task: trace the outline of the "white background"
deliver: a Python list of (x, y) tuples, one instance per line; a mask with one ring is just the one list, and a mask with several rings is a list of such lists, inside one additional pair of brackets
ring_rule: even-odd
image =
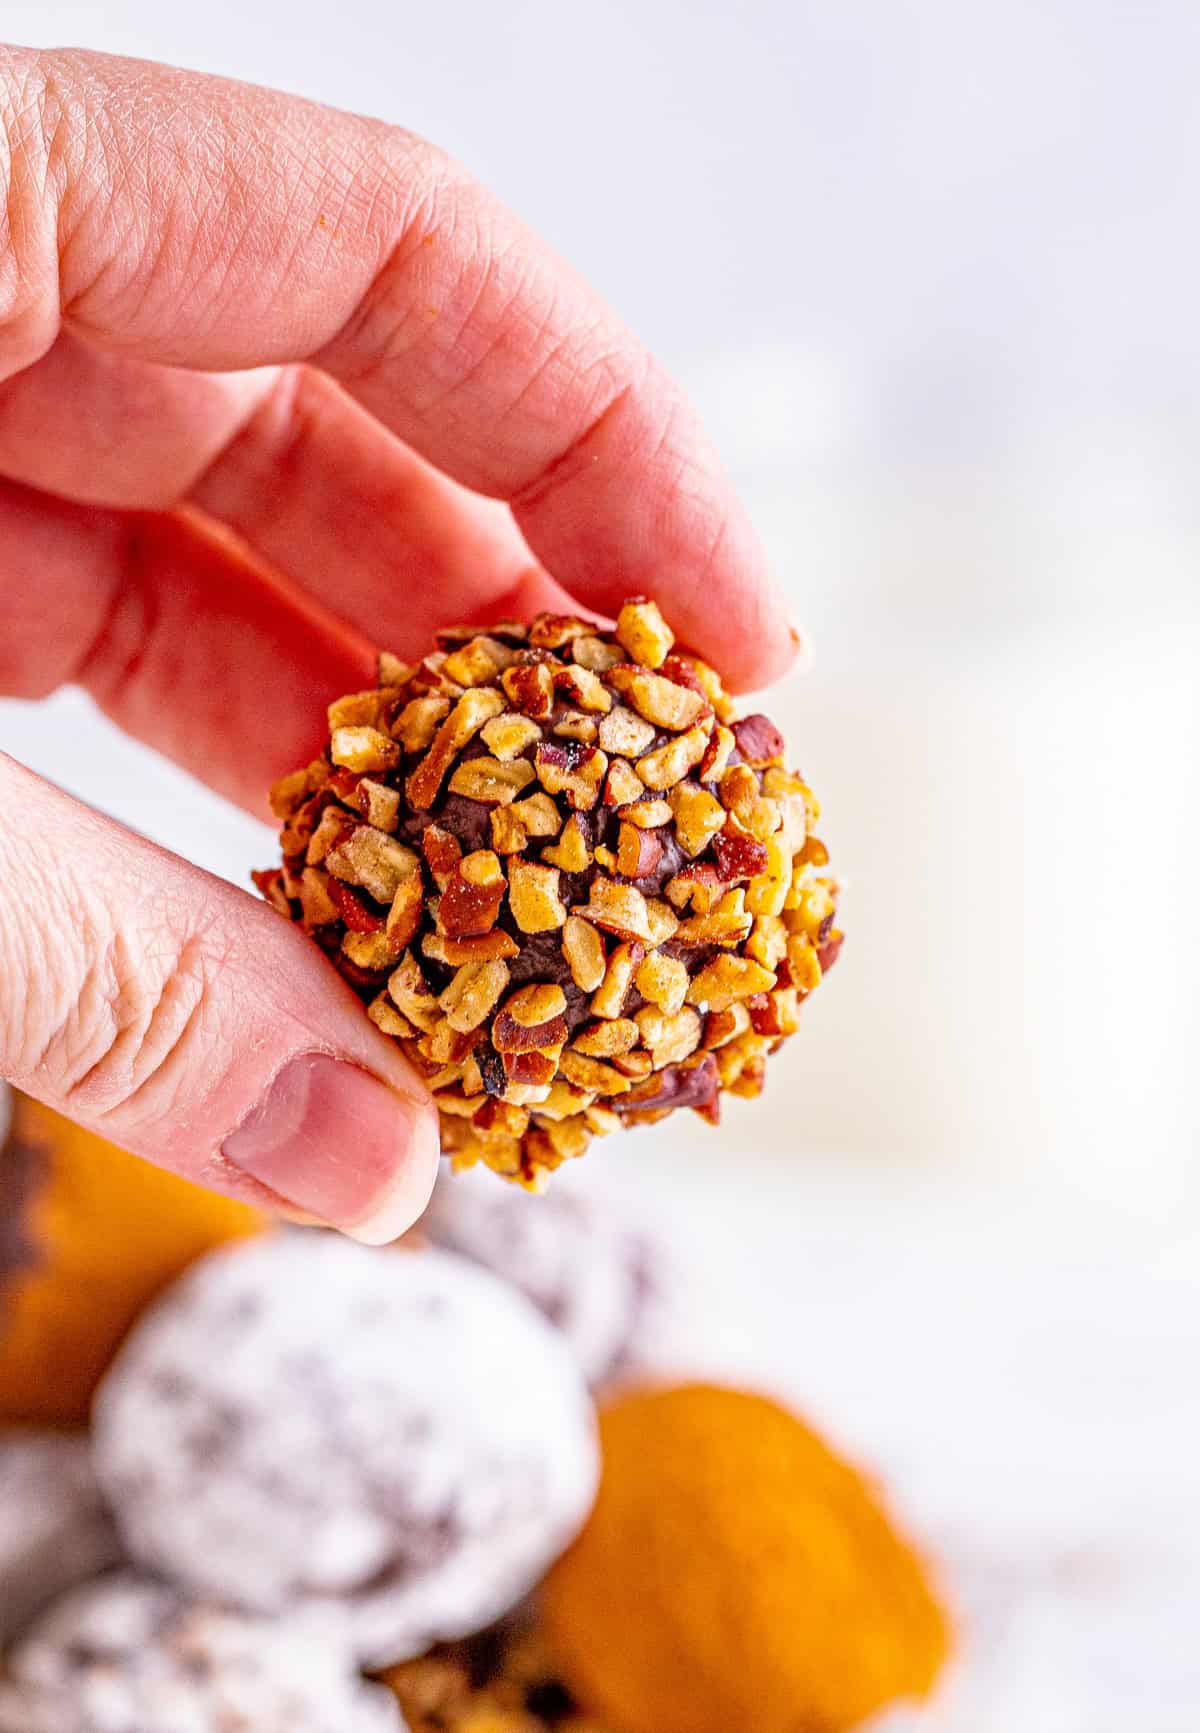
[[(913, 1510), (951, 1546), (992, 1648), (966, 1726), (1052, 1733), (1193, 1729), (1200, 1689), (1170, 1615), (1200, 1557), (1196, 1540), (1198, 1156), (1200, 699), (1198, 248), (1200, 11), (1186, 0), (966, 0), (781, 0), (404, 4), (8, 0), (2, 30), (15, 41), (84, 43), (269, 82), (403, 121), (459, 154), (594, 279), (699, 397), (764, 527), (781, 577), (818, 642), (818, 669), (774, 699), (826, 801), (827, 833), (847, 874), (848, 949), (763, 1106), (733, 1110), (719, 1137), (672, 1128), (612, 1170), (652, 1172), (720, 1264), (746, 1275), (735, 1302), (799, 1394), (910, 1493)], [(106, 734), (69, 694), (40, 713), (0, 707), (0, 743), (229, 877), (270, 858), (269, 838)]]

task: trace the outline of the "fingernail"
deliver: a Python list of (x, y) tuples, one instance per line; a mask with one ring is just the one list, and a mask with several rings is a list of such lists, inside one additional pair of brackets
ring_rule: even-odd
[(395, 1091), (358, 1066), (323, 1054), (307, 1053), (292, 1059), (275, 1077), (261, 1100), (223, 1144), (223, 1157), (233, 1167), (276, 1194), (291, 1211), (319, 1219), (368, 1244), (384, 1244), (404, 1233), (424, 1203), (424, 1180), (435, 1168), (436, 1117), (429, 1109)]
[(793, 672), (808, 673), (814, 665), (815, 653), (812, 637), (806, 628), (793, 618), (789, 623), (789, 633), (794, 649)]

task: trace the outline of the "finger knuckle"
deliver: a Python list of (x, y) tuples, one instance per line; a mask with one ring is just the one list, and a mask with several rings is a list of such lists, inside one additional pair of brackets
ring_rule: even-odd
[(64, 138), (69, 123), (68, 108), (45, 55), (29, 50), (6, 48), (0, 51), (0, 336), (0, 376), (32, 362), (50, 346), (58, 327), (57, 246), (58, 196), (55, 173), (65, 151)]
[(74, 989), (59, 1006), (38, 1056), (38, 1069), (53, 1078), (67, 1110), (100, 1126), (118, 1117), (125, 1134), (174, 1110), (185, 1096), (197, 1062), (209, 1073), (212, 1068), (215, 960), (207, 943), (195, 935), (178, 937), (166, 930), (148, 936), (92, 917), (81, 936), (85, 960)]

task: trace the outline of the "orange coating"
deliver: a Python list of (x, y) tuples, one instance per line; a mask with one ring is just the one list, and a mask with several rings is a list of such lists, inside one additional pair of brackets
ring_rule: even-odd
[(0, 1270), (0, 1420), (72, 1425), (86, 1423), (93, 1391), (127, 1332), (148, 1303), (198, 1257), (221, 1244), (259, 1231), (266, 1220), (250, 1207), (209, 1192), (122, 1151), (29, 1098), (17, 1096), (8, 1151), (0, 1148), (0, 1163), (12, 1158), (14, 1145), (33, 1151), (43, 1170), (23, 1210), (22, 1236), (32, 1248), (32, 1259), (6, 1275)]
[(948, 1623), (914, 1551), (896, 1531), (867, 1482), (802, 1422), (762, 1396), (699, 1385), (627, 1395), (600, 1416), (603, 1474), (597, 1506), (585, 1531), (548, 1578), (543, 1606), (547, 1638), (568, 1683), (588, 1710), (627, 1733), (845, 1733), (891, 1702), (928, 1695), (949, 1649)]

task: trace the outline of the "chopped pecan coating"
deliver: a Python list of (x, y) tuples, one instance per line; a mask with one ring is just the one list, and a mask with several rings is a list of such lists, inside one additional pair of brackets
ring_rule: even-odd
[(684, 1105), (715, 1121), (720, 1091), (751, 1097), (762, 1088), (767, 1057), (796, 1030), (800, 1007), (838, 955), (837, 887), (814, 827), (820, 809), (807, 783), (784, 767), (782, 736), (761, 714), (739, 719), (718, 675), (693, 653), (679, 649), (655, 604), (636, 597), (623, 606), (614, 632), (566, 615), (543, 615), (531, 623), (445, 629), (419, 662), (381, 655), (377, 687), (334, 700), (324, 755), (278, 781), (271, 793), (284, 861), (254, 880), (274, 907), (313, 934), (377, 1025), (424, 1075), (440, 1106), (444, 1150), (458, 1166), (481, 1160), (512, 1181), (537, 1190), (551, 1170), (621, 1124), (651, 1124)]

